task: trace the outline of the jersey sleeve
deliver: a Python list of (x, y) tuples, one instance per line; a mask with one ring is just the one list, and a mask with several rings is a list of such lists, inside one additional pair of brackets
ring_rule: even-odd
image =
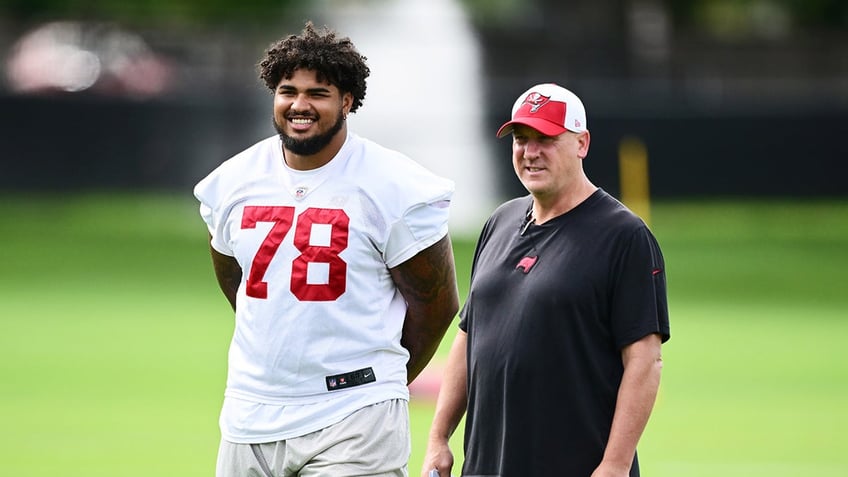
[(200, 201), (199, 212), (201, 217), (206, 225), (211, 237), (210, 245), (217, 251), (225, 255), (233, 256), (234, 253), (229, 245), (229, 239), (226, 235), (226, 229), (223, 225), (224, 220), (221, 203), (223, 195), (220, 176), (220, 168), (211, 173), (197, 184), (194, 189), (194, 195)]
[(442, 238), (448, 233), (449, 206), (450, 202), (449, 198), (443, 198), (432, 202), (416, 204), (405, 213), (402, 218), (393, 224), (390, 230), (385, 252), (385, 260), (388, 267), (392, 268), (404, 262)]
[(398, 202), (405, 202), (397, 220), (393, 221), (390, 225), (384, 251), (384, 260), (389, 268), (399, 265), (447, 235), (450, 203), (454, 190), (454, 182), (419, 169), (408, 175), (398, 194), (404, 198), (394, 198)]

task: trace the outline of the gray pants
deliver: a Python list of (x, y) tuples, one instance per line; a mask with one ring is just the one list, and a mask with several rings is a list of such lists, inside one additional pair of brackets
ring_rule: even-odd
[(411, 448), (409, 426), (408, 403), (404, 400), (396, 399), (383, 402), (358, 410), (338, 423), (321, 430), (302, 436), (281, 441), (258, 444), (235, 444), (222, 439), (217, 462), (216, 477), (348, 477), (359, 476), (382, 477), (408, 477), (407, 466)]

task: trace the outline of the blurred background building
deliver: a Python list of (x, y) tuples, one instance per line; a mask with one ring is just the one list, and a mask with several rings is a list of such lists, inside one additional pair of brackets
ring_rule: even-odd
[(493, 131), (507, 118), (514, 99), (533, 83), (554, 81), (578, 93), (586, 105), (593, 144), (585, 167), (595, 182), (616, 195), (619, 190), (618, 152), (623, 140), (639, 140), (649, 154), (651, 194), (661, 198), (721, 196), (795, 197), (844, 196), (848, 193), (848, 2), (837, 0), (322, 0), (307, 2), (272, 0), (152, 0), (141, 2), (110, 0), (1, 0), (0, 19), (0, 191), (158, 190), (188, 194), (192, 185), (222, 160), (273, 132), (270, 117), (271, 99), (257, 78), (255, 65), (268, 44), (284, 35), (299, 32), (308, 18), (351, 37), (373, 67), (365, 106), (351, 119), (356, 132), (396, 148), (458, 183), (455, 220), (475, 230), (497, 200), (524, 193), (511, 170), (509, 140), (495, 140)]

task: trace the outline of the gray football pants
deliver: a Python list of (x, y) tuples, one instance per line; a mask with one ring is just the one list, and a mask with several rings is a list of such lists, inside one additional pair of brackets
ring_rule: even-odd
[(358, 410), (341, 421), (324, 429), (302, 436), (281, 441), (258, 444), (235, 444), (222, 439), (219, 450), (216, 477), (348, 477), (358, 476), (381, 477), (408, 477), (407, 466), (411, 448), (409, 426), (408, 403), (404, 400), (396, 399), (383, 402)]

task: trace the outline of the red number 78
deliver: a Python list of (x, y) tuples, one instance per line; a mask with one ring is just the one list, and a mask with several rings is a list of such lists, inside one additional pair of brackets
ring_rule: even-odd
[[(301, 254), (293, 260), (290, 284), (290, 290), (300, 301), (334, 301), (346, 291), (347, 264), (339, 255), (348, 246), (349, 226), (349, 217), (342, 209), (309, 208), (298, 215), (292, 243)], [(246, 294), (252, 298), (268, 299), (268, 282), (264, 280), (267, 270), (286, 234), (292, 229), (295, 207), (281, 206), (245, 206), (241, 225), (241, 229), (254, 229), (259, 222), (274, 223), (254, 256), (246, 285)], [(309, 263), (323, 263), (329, 266), (329, 278), (326, 283), (311, 284), (306, 281)], [(329, 244), (325, 245), (310, 244), (314, 224), (325, 224), (331, 227)]]

